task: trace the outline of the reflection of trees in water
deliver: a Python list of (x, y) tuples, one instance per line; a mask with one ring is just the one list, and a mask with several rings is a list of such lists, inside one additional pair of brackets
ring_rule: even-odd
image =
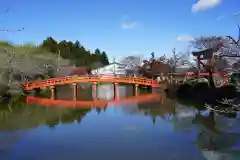
[(217, 121), (216, 116), (214, 112), (210, 112), (208, 115), (204, 116), (198, 114), (193, 121), (194, 123), (199, 125), (199, 132), (196, 141), (196, 145), (200, 148), (204, 150), (222, 151), (228, 150), (236, 144), (239, 139), (240, 135), (239, 133), (229, 133), (229, 130), (225, 130), (221, 129), (221, 126), (228, 125), (227, 120), (227, 119), (221, 123), (218, 123), (217, 125)]
[(189, 131), (187, 130), (191, 129), (192, 125), (192, 120), (194, 117), (197, 111), (196, 108), (190, 107), (188, 107), (181, 105), (178, 103), (176, 106), (176, 111), (172, 118), (171, 119), (172, 124), (173, 122), (174, 130), (177, 131)]
[[(175, 111), (176, 111), (171, 120), (172, 120), (175, 130), (179, 132), (182, 131), (189, 131), (190, 135), (193, 132), (190, 132), (196, 128), (197, 130), (197, 136), (195, 141), (195, 145), (201, 150), (204, 157), (209, 160), (219, 160), (224, 158), (229, 159), (237, 160), (236, 156), (240, 157), (239, 153), (232, 151), (232, 147), (237, 144), (240, 134), (233, 134), (229, 133), (228, 134), (229, 130), (224, 130), (222, 126), (228, 126), (229, 117), (233, 118), (235, 115), (217, 115), (213, 112), (203, 111), (203, 108), (200, 106), (192, 104), (193, 105), (185, 106), (181, 105), (177, 105)], [(221, 117), (221, 124), (216, 116), (217, 117)], [(205, 116), (201, 113), (206, 112)], [(240, 126), (235, 124), (235, 127)]]
[(197, 113), (195, 117), (192, 121), (193, 124), (197, 124), (198, 125), (203, 126), (208, 130), (209, 130), (214, 133), (219, 134), (220, 134), (220, 131), (216, 128), (216, 124), (214, 116), (215, 115), (214, 112), (210, 112), (209, 115), (205, 116), (203, 116), (199, 113)]
[(239, 152), (234, 152), (232, 148), (235, 144), (236, 145), (239, 139), (239, 134), (232, 134), (224, 132), (222, 132), (216, 127), (216, 123), (213, 112), (210, 112), (210, 114), (206, 116), (197, 115), (199, 116), (193, 120), (200, 126), (199, 129), (198, 134), (195, 141), (196, 146), (200, 149), (201, 149), (204, 157), (209, 160), (229, 159), (236, 160), (240, 158), (239, 156), (240, 156)]
[(83, 117), (91, 110), (89, 109), (74, 109), (70, 108), (66, 109), (62, 108), (51, 108), (51, 106), (47, 108), (45, 106), (41, 106), (33, 104), (26, 105), (24, 101), (20, 100), (15, 102), (12, 106), (12, 110), (8, 109), (7, 105), (1, 105), (0, 108), (0, 130), (17, 130), (22, 129), (33, 128), (43, 124), (46, 124), (52, 127), (56, 126), (59, 122), (66, 123), (71, 123), (75, 121), (73, 120), (77, 120), (80, 122)]
[(107, 108), (107, 106), (105, 107), (103, 107), (99, 108), (101, 107), (96, 107), (95, 109), (98, 114), (100, 114), (102, 112), (106, 112)]
[(87, 109), (72, 109), (66, 112), (60, 113), (60, 114), (57, 118), (57, 116), (46, 120), (46, 124), (50, 127), (53, 128), (59, 124), (57, 123), (61, 123), (60, 122), (64, 124), (74, 123), (72, 122), (77, 121), (79, 123), (80, 123), (82, 119), (86, 114), (86, 113), (91, 110)]
[(238, 150), (226, 151), (221, 152), (215, 151), (211, 151), (205, 150), (203, 151), (202, 152), (203, 156), (207, 159), (205, 160), (239, 160), (240, 158), (240, 152)]
[[(161, 102), (160, 102), (157, 97), (156, 99), (149, 103), (150, 102), (141, 102), (135, 101), (127, 103), (120, 103), (121, 108), (124, 112), (126, 114), (131, 114), (129, 115), (136, 114), (142, 113), (147, 114), (147, 111), (145, 110), (149, 110), (145, 107), (154, 106), (158, 107)], [(135, 86), (131, 85), (124, 85), (126, 86), (121, 86), (125, 88), (125, 92), (119, 92), (123, 95), (118, 98), (127, 98), (134, 97), (135, 95), (134, 91)], [(141, 96), (149, 94), (152, 94), (152, 92), (146, 88), (140, 87), (138, 89), (138, 94)], [(115, 105), (119, 105), (117, 102)], [(141, 108), (141, 112), (139, 109)], [(159, 97), (161, 96), (160, 94)], [(139, 107), (140, 105), (140, 108)]]
[(151, 116), (153, 120), (153, 123), (155, 123), (156, 116), (157, 117), (161, 117), (163, 119), (168, 119), (175, 114), (175, 109), (176, 101), (171, 100), (169, 99), (165, 99), (163, 104), (162, 104), (158, 102), (154, 102), (145, 104), (138, 104), (138, 107), (139, 111), (143, 111), (146, 116)]
[(236, 119), (237, 114), (222, 114), (220, 115), (213, 112), (209, 112), (203, 106), (196, 104), (179, 105), (178, 102), (166, 99), (164, 104), (160, 105), (155, 103), (152, 103), (148, 105), (139, 105), (139, 110), (144, 111), (145, 115), (150, 116), (154, 119), (158, 116), (164, 118), (162, 119), (170, 118), (170, 121), (173, 123), (175, 131), (180, 132), (184, 131), (188, 134), (192, 134), (195, 129), (197, 129), (197, 135), (195, 141), (195, 145), (201, 150), (203, 154), (206, 159), (217, 160), (223, 159), (223, 158), (236, 160), (240, 158), (239, 152), (233, 151), (233, 147), (237, 144), (240, 136), (240, 132), (235, 130), (239, 127), (240, 122)]
[[(196, 113), (192, 118), (192, 124), (191, 129), (194, 125), (197, 126), (198, 133), (195, 142), (196, 146), (203, 151), (203, 155), (207, 158), (206, 159), (212, 160), (216, 159), (216, 160), (224, 158), (229, 158), (233, 156), (231, 152), (230, 152), (233, 146), (238, 142), (240, 134), (233, 134), (229, 133), (228, 134), (229, 130), (225, 130), (220, 126), (228, 126), (228, 121), (229, 117), (233, 117), (235, 115), (217, 115), (212, 111), (205, 114), (207, 115), (202, 115), (201, 112), (196, 112)], [(220, 123), (216, 117), (222, 117), (222, 122)]]
[(198, 147), (203, 150), (210, 150), (215, 151), (228, 150), (236, 144), (239, 137), (238, 135), (234, 135), (225, 133), (221, 133), (217, 134), (212, 132), (208, 130), (204, 130), (204, 129), (198, 133), (197, 137), (196, 142), (195, 142)]

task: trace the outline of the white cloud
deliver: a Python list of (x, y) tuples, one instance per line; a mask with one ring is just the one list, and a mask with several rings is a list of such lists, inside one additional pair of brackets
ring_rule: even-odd
[(121, 24), (121, 28), (126, 29), (132, 29), (137, 27), (138, 25), (139, 24), (135, 21), (131, 21), (133, 22), (124, 22)]
[(193, 41), (194, 39), (192, 36), (188, 35), (181, 35), (177, 37), (177, 41), (186, 42)]
[(196, 2), (196, 3), (192, 5), (192, 12), (196, 12), (201, 11), (212, 8), (218, 5), (223, 1), (221, 0), (198, 0), (198, 2)]

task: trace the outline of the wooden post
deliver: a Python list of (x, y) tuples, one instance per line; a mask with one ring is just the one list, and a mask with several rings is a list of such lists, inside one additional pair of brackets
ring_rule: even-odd
[(197, 65), (196, 63), (197, 69), (197, 80), (199, 78), (200, 70), (200, 55), (198, 55), (196, 61)]
[(55, 97), (55, 92), (54, 88), (56, 88), (54, 86), (50, 86), (51, 92), (51, 99), (54, 99)]
[(97, 82), (93, 82), (92, 86), (93, 92), (93, 99), (96, 100), (97, 98)]
[(135, 96), (138, 96), (138, 84), (135, 84)]
[(27, 90), (28, 90), (28, 80), (26, 78), (25, 83), (24, 89)]
[(117, 100), (118, 98), (118, 83), (115, 82), (114, 85), (114, 100)]
[(76, 101), (77, 97), (77, 84), (75, 83), (72, 84), (73, 88), (73, 100)]

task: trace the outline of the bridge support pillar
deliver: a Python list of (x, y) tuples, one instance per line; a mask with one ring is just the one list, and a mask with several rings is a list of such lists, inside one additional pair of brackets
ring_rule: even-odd
[(115, 82), (114, 85), (114, 100), (117, 100), (118, 98), (118, 83)]
[(75, 83), (72, 84), (73, 88), (73, 100), (76, 101), (77, 97), (77, 84)]
[(97, 82), (93, 82), (92, 86), (93, 92), (93, 99), (96, 100), (97, 98)]
[(140, 85), (136, 84), (135, 85), (135, 96), (136, 96), (140, 95), (138, 93), (138, 86)]
[(55, 97), (55, 87), (54, 86), (50, 86), (51, 92), (51, 99), (54, 99)]

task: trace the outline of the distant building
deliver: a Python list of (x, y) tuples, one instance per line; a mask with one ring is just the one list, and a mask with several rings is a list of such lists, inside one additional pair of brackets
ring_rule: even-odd
[(181, 67), (176, 67), (175, 72), (176, 73), (182, 73), (183, 74), (187, 72), (197, 72), (197, 68), (195, 67), (183, 66), (179, 66)]
[(151, 78), (155, 78), (159, 76), (160, 75), (162, 75), (167, 76), (171, 71), (171, 66), (162, 62), (158, 61), (148, 61), (146, 60), (142, 63), (144, 63), (140, 68), (140, 70), (141, 74), (145, 77)]
[(90, 73), (90, 69), (86, 67), (78, 67), (73, 69), (72, 69), (69, 75), (84, 75)]
[(112, 63), (109, 64), (109, 65), (95, 69), (90, 72), (94, 75), (138, 75), (138, 69), (131, 67), (125, 64), (121, 64), (116, 62)]

